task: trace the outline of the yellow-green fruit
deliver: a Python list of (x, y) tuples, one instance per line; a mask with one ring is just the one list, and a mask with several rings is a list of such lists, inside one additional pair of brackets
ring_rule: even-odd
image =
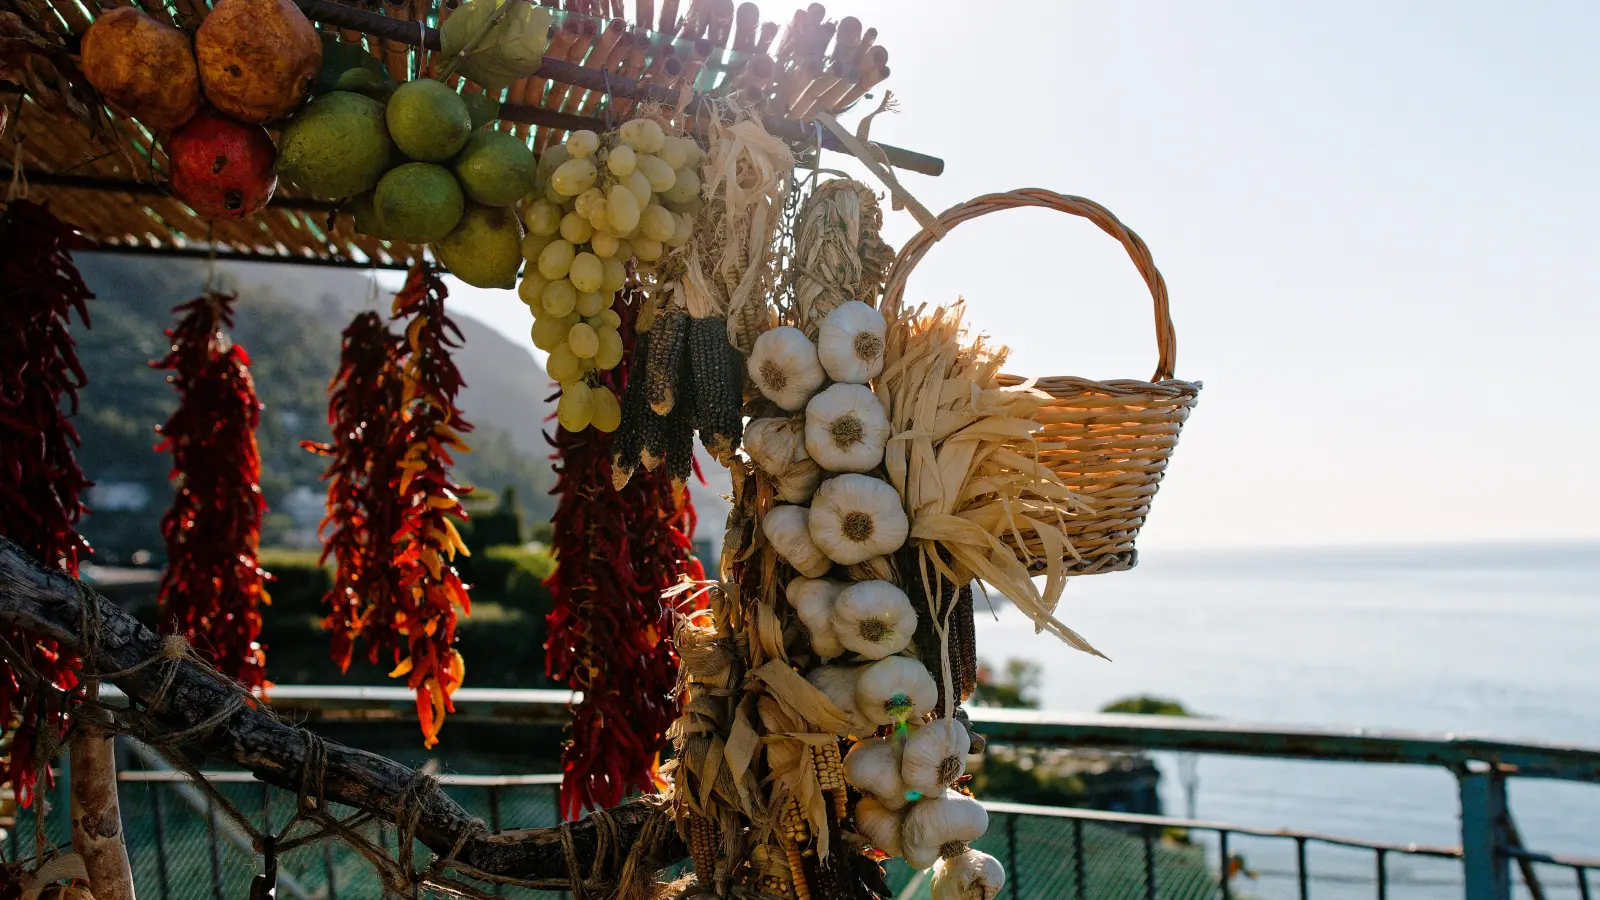
[(593, 214), (592, 210), (596, 203), (603, 203), (605, 193), (598, 187), (590, 187), (571, 201), (574, 209), (578, 214), (589, 219)]
[(536, 317), (543, 315), (542, 304), (542, 293), (544, 289), (550, 282), (530, 267), (524, 271), (523, 277), (518, 286), (519, 299), (534, 310)]
[(625, 266), (619, 258), (608, 258), (602, 260), (603, 272), (601, 291), (608, 293), (612, 293), (623, 288), (628, 280)]
[(579, 292), (593, 292), (601, 289), (603, 278), (603, 266), (600, 259), (591, 253), (581, 252), (576, 254), (571, 264), (568, 277)]
[(594, 233), (593, 227), (589, 221), (577, 212), (575, 211), (566, 214), (561, 220), (560, 232), (563, 239), (575, 245), (586, 243), (590, 240)]
[(538, 348), (547, 352), (553, 352), (564, 340), (569, 326), (560, 318), (548, 315), (543, 315), (536, 318), (531, 331), (531, 335), (534, 345)]
[(574, 311), (577, 294), (571, 283), (564, 279), (550, 281), (541, 293), (541, 307), (546, 314), (557, 317), (565, 317)]
[(620, 425), (621, 413), (619, 401), (611, 391), (603, 385), (591, 389), (591, 423), (598, 432), (609, 433), (615, 431)]
[(608, 194), (606, 200), (607, 218), (614, 233), (622, 235), (632, 232), (638, 225), (641, 212), (641, 205), (627, 187), (619, 185), (613, 187)]
[(538, 272), (551, 281), (566, 278), (576, 251), (572, 244), (561, 239), (551, 241), (540, 253), (537, 264)]
[(593, 163), (586, 159), (571, 159), (564, 163), (551, 175), (550, 182), (553, 188), (560, 194), (567, 197), (576, 197), (595, 184), (597, 172)]
[(606, 309), (609, 299), (606, 295), (596, 291), (580, 292), (575, 307), (575, 313), (586, 318), (597, 316)]
[(604, 198), (594, 201), (587, 217), (596, 232), (608, 232), (612, 229), (608, 214), (608, 206)]
[(551, 182), (546, 181), (541, 192), (543, 199), (559, 207), (571, 200), (556, 190)]
[(545, 236), (554, 235), (559, 230), (562, 214), (559, 206), (544, 199), (540, 199), (529, 203), (524, 213), (524, 219), (530, 234)]
[(667, 203), (680, 204), (686, 204), (698, 198), (701, 188), (701, 181), (695, 170), (691, 168), (676, 170), (674, 184), (663, 193), (663, 198)]
[(561, 343), (549, 352), (546, 363), (546, 371), (550, 378), (560, 383), (565, 383), (576, 378), (581, 374), (582, 364), (565, 343)]
[(597, 256), (603, 258), (610, 258), (614, 256), (618, 248), (619, 240), (616, 236), (608, 232), (595, 231), (590, 238), (591, 250)]
[(614, 309), (606, 308), (600, 312), (599, 317), (609, 329), (619, 329), (621, 325), (621, 316)]
[(622, 144), (609, 151), (606, 162), (608, 170), (617, 177), (625, 177), (631, 174), (636, 168), (636, 156), (634, 150), (626, 144)]
[(620, 179), (620, 183), (626, 185), (629, 191), (633, 195), (641, 209), (651, 201), (653, 192), (648, 179), (642, 171), (636, 170), (624, 179)]
[(566, 337), (567, 342), (576, 356), (581, 359), (590, 359), (594, 358), (599, 348), (599, 340), (596, 331), (586, 323), (580, 322), (571, 327)]
[(291, 119), (279, 138), (275, 167), (279, 175), (292, 184), (319, 198), (338, 199), (355, 195), (373, 188), (391, 166), (395, 147), (385, 127), (383, 105), (358, 93), (336, 91), (315, 99)]
[(537, 180), (548, 181), (553, 172), (561, 165), (568, 161), (571, 157), (565, 147), (561, 145), (556, 145), (548, 150), (538, 159), (535, 171)]
[(673, 168), (664, 161), (654, 155), (642, 154), (637, 157), (637, 167), (646, 177), (652, 191), (656, 193), (663, 193), (671, 189), (676, 181), (676, 174)]
[(391, 96), (386, 107), (386, 121), (390, 135), (401, 151), (412, 159), (429, 162), (441, 162), (449, 159), (462, 149), (472, 131), (470, 112), (461, 96), (454, 90), (440, 82), (429, 79), (420, 79), (400, 85)]
[(562, 394), (557, 407), (557, 419), (561, 426), (570, 432), (580, 432), (591, 423), (593, 408), (592, 391), (587, 385), (579, 381), (562, 382)]
[(376, 188), (374, 199), (376, 211), (386, 230), (393, 238), (416, 243), (425, 243), (442, 239), (454, 229), (464, 215), (464, 198), (459, 184), (448, 169), (432, 163), (410, 162), (396, 167), (383, 176)]
[(675, 248), (686, 246), (692, 238), (694, 224), (692, 218), (684, 214), (674, 212), (675, 228), (672, 237), (667, 240), (668, 244)]
[(644, 262), (654, 262), (660, 259), (663, 253), (663, 247), (661, 242), (647, 237), (640, 237), (632, 241), (636, 258)]
[(692, 143), (685, 138), (668, 136), (665, 140), (661, 149), (655, 153), (659, 157), (675, 170), (685, 168), (689, 159), (689, 149), (684, 144)]
[(665, 142), (665, 134), (659, 124), (649, 119), (637, 119), (624, 123), (619, 130), (621, 139), (638, 152), (653, 153), (661, 149)]
[(566, 149), (572, 158), (585, 158), (591, 156), (599, 147), (599, 136), (591, 130), (584, 129), (571, 132), (565, 142)]
[(677, 221), (671, 212), (659, 205), (651, 204), (642, 212), (640, 226), (645, 237), (661, 242), (669, 241), (677, 230)]
[(608, 327), (597, 330), (598, 346), (594, 359), (596, 365), (603, 370), (610, 370), (620, 363), (623, 355), (623, 343), (619, 331), (614, 327)]
[(534, 264), (530, 269), (536, 269), (537, 260), (544, 249), (557, 238), (550, 235), (541, 235), (529, 233), (524, 238), (521, 246), (524, 258)]
[(510, 207), (473, 205), (468, 206), (458, 225), (444, 238), (434, 243), (434, 253), (451, 274), (474, 287), (509, 289), (514, 287), (517, 273), (523, 261), (520, 252), (522, 233), (521, 222)]
[(506, 132), (491, 130), (479, 130), (471, 133), (465, 144), (452, 161), (451, 165), (468, 198), (476, 203), (492, 206), (509, 206), (529, 192), (533, 184), (529, 176), (532, 154), (526, 143)]
[(357, 233), (387, 240), (387, 235), (376, 210), (373, 193), (369, 191), (358, 195), (350, 201), (354, 227)]

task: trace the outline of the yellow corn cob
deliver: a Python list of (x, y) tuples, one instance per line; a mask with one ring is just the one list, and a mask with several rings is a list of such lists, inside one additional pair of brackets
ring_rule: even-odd
[(710, 818), (691, 814), (690, 821), (689, 846), (695, 872), (701, 885), (707, 889), (713, 883), (717, 856), (716, 847), (717, 838), (715, 821)]
[[(810, 892), (808, 883), (804, 872), (799, 844), (786, 832), (781, 838), (790, 873), (795, 900), (810, 900)], [(798, 803), (791, 798), (794, 810), (798, 814)]]
[(787, 798), (781, 820), (781, 830), (785, 838), (797, 847), (808, 839), (809, 835), (805, 816), (798, 799), (794, 794), (790, 794)]
[(837, 743), (830, 741), (823, 745), (813, 748), (813, 762), (820, 787), (831, 796), (837, 821), (841, 823), (847, 818), (847, 797), (842, 760)]

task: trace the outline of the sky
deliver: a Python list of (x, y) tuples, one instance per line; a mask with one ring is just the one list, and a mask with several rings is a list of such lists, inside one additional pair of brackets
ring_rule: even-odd
[[(1037, 186), (1102, 202), (1146, 240), (1169, 286), (1178, 342), (1177, 377), (1205, 384), (1139, 543), (1146, 549), (1600, 538), (1600, 403), (1591, 380), (1600, 329), (1600, 119), (1600, 3), (1422, 2), (1013, 2), (991, 7), (947, 0), (830, 2), (829, 17), (855, 14), (880, 31), (900, 112), (874, 120), (874, 139), (944, 158), (942, 177), (902, 174), (903, 185), (935, 212), (986, 193)], [(1009, 211), (961, 225), (929, 253), (910, 281), (909, 303), (966, 301), (973, 326), (1012, 346), (1013, 373), (1148, 379), (1156, 360), (1149, 294), (1119, 245), (1088, 223), (1053, 211)], [(478, 291), (456, 283), (450, 302), (527, 345), (531, 316), (510, 291)], [(884, 234), (897, 247), (918, 230), (908, 213), (892, 213)], [(828, 153), (825, 164), (870, 176), (842, 156)], [(766, 18), (786, 18), (793, 4), (767, 2)]]

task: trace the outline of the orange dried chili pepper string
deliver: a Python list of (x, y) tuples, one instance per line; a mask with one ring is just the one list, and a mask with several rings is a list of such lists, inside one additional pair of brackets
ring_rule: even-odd
[(455, 402), (464, 383), (450, 353), (462, 344), (462, 335), (443, 309), (447, 290), (437, 272), (421, 262), (410, 270), (404, 289), (396, 295), (392, 311), (396, 319), (408, 319), (399, 364), (401, 383), (400, 415), (391, 432), (387, 452), (395, 468), (392, 486), (396, 512), (389, 561), (398, 585), (391, 605), (374, 607), (363, 622), (363, 629), (384, 631), (405, 638), (408, 652), (390, 675), (405, 678), (414, 691), (425, 746), (434, 746), (446, 713), (455, 711), (450, 697), (464, 680), (464, 658), (453, 648), (458, 607), (462, 615), (471, 614), (468, 592), (452, 563), (456, 555), (468, 552), (451, 518), (467, 519), (459, 499), (471, 490), (451, 481), (452, 451), (470, 452), (460, 434), (472, 431)]
[(176, 494), (161, 524), (168, 558), (158, 597), (161, 630), (182, 633), (221, 672), (252, 688), (266, 688), (265, 650), (258, 641), (261, 628), (261, 607), (271, 602), (265, 583), (272, 577), (258, 565), (260, 526), (267, 507), (260, 488), (261, 462), (255, 435), (261, 408), (249, 370), (249, 355), (225, 333), (232, 328), (234, 295), (210, 292), (175, 308), (182, 317), (167, 333), (172, 343), (166, 356), (150, 365), (170, 372), (168, 379), (179, 392), (179, 406), (164, 426), (156, 428), (163, 440), (154, 449), (172, 453)]

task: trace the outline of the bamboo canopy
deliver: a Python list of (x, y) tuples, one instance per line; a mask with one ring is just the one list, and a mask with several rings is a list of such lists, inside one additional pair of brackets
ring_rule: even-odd
[[(339, 203), (315, 199), (281, 181), (268, 208), (242, 221), (206, 220), (166, 190), (167, 157), (158, 137), (140, 123), (104, 108), (77, 66), (77, 47), (99, 10), (79, 0), (14, 0), (12, 13), (0, 13), (0, 40), (33, 56), (0, 66), (0, 98), (9, 114), (0, 143), (0, 178), (70, 222), (104, 249), (230, 259), (405, 268), (421, 248), (359, 234)], [(657, 4), (639, 0), (629, 21), (622, 0), (566, 0), (554, 11), (551, 42), (539, 71), (492, 97), (501, 104), (495, 128), (523, 137), (541, 151), (575, 128), (601, 129), (639, 102), (657, 102), (695, 118), (705, 97), (731, 96), (765, 105), (767, 128), (799, 148), (843, 149), (832, 134), (811, 122), (816, 113), (847, 109), (888, 76), (887, 51), (853, 18), (826, 23), (820, 3), (797, 11), (782, 31), (746, 2), (730, 17), (731, 3), (693, 0), (680, 18), (676, 4)], [(293, 0), (322, 31), (370, 52), (397, 81), (437, 74), (442, 65), (437, 26), (461, 0)], [(193, 33), (210, 9), (207, 0), (130, 0), (156, 19)], [(880, 144), (888, 164), (929, 175), (942, 173), (942, 160)], [(450, 81), (468, 94), (484, 90), (455, 76)]]

